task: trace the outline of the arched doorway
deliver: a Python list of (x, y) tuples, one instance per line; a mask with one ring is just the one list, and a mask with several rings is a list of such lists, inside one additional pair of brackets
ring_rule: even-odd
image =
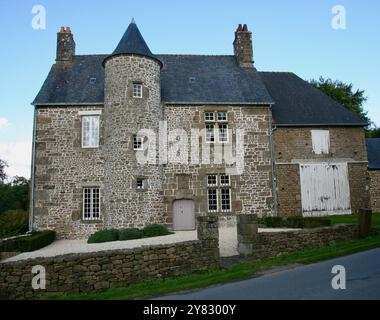
[(194, 230), (195, 228), (194, 202), (193, 200), (188, 200), (182, 199), (184, 200), (177, 200), (173, 202), (173, 229), (178, 231), (183, 230)]

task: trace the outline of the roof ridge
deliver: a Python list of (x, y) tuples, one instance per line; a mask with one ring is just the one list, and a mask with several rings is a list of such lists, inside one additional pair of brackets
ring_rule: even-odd
[(204, 54), (161, 54), (159, 53), (155, 55), (164, 56), (170, 56), (187, 57), (220, 57), (232, 57), (235, 55), (222, 55)]

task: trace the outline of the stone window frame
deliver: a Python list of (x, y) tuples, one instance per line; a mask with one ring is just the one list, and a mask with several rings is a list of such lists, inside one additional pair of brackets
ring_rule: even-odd
[[(223, 144), (229, 144), (229, 131), (228, 110), (222, 110), (224, 111), (218, 110), (220, 111), (204, 111), (205, 133), (205, 142), (209, 144), (213, 144), (217, 142)], [(218, 116), (223, 113), (226, 117), (221, 118)], [(213, 127), (212, 131), (207, 128)], [(208, 116), (212, 114), (212, 118)], [(220, 133), (223, 132), (223, 134)]]
[[(231, 180), (231, 176), (223, 173), (218, 174), (206, 174), (207, 196), (207, 209), (209, 213), (228, 213), (232, 212), (232, 199)], [(216, 199), (216, 209), (210, 209), (210, 193), (211, 191), (215, 193)], [(223, 193), (227, 190), (228, 192), (229, 205), (228, 209), (223, 209), (224, 204)], [(210, 183), (211, 177), (215, 177), (214, 181), (216, 183)], [(228, 182), (223, 182), (223, 180), (228, 180)], [(223, 176), (225, 179), (222, 179)]]
[[(100, 140), (100, 120), (101, 110), (88, 110), (86, 111), (79, 111), (78, 113), (81, 118), (81, 147), (85, 149), (94, 149), (99, 148)], [(94, 119), (98, 119), (95, 123), (97, 123), (97, 126), (95, 126), (96, 130), (94, 132)], [(88, 131), (89, 131), (86, 135), (86, 123), (88, 123)], [(91, 119), (91, 121), (87, 121), (84, 119)], [(90, 143), (93, 140), (95, 140), (95, 143)], [(89, 144), (84, 143), (88, 140)], [(95, 138), (94, 136), (93, 136), (95, 132), (96, 132)], [(85, 138), (88, 136), (88, 139)]]
[(143, 98), (143, 84), (140, 82), (133, 82), (132, 85), (132, 97), (135, 98), (139, 99)]
[[(135, 190), (139, 192), (146, 191), (148, 190), (148, 177), (144, 176), (135, 176), (134, 182), (134, 186)], [(142, 187), (139, 187), (138, 185), (138, 181), (141, 181), (142, 183)]]
[[(84, 186), (82, 192), (82, 220), (85, 221), (97, 221), (101, 220), (101, 188), (98, 186)], [(88, 213), (89, 217), (86, 217), (86, 204), (89, 204), (88, 208), (89, 212)], [(86, 198), (89, 194), (89, 198), (90, 196), (89, 202), (86, 202)], [(97, 209), (97, 212), (94, 212), (94, 203), (95, 205), (95, 209)], [(97, 195), (96, 193), (95, 191), (97, 191)]]

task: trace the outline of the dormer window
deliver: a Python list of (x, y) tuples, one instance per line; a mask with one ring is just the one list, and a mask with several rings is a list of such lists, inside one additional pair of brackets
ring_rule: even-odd
[(136, 98), (142, 98), (142, 84), (140, 83), (133, 83), (133, 97)]

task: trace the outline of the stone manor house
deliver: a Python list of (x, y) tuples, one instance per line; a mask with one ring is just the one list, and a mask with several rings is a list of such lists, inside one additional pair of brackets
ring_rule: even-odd
[[(113, 53), (104, 55), (76, 55), (74, 38), (70, 28), (61, 28), (57, 35), (57, 51), (56, 60), (33, 104), (35, 108), (32, 165), (32, 203), (30, 224), (33, 229), (56, 229), (59, 238), (84, 238), (98, 229), (109, 228), (142, 227), (148, 223), (164, 224), (175, 230), (195, 229), (195, 216), (213, 213), (219, 216), (221, 221), (231, 222), (236, 214), (248, 214), (289, 216), (293, 215), (314, 216), (356, 212), (360, 208), (369, 206), (369, 184), (364, 127), (366, 123), (293, 73), (285, 72), (260, 72), (254, 66), (252, 34), (245, 25), (238, 25), (233, 43), (234, 55), (204, 55), (152, 54), (136, 24), (132, 21)], [(235, 159), (243, 159), (243, 167), (237, 170), (238, 164), (219, 159), (218, 155), (227, 153), (228, 148)], [(165, 147), (154, 153), (148, 152), (158, 146)], [(185, 141), (188, 148), (178, 148)], [(148, 132), (165, 133), (153, 136)], [(193, 130), (200, 135), (189, 135)], [(236, 147), (240, 141), (244, 148)]]

